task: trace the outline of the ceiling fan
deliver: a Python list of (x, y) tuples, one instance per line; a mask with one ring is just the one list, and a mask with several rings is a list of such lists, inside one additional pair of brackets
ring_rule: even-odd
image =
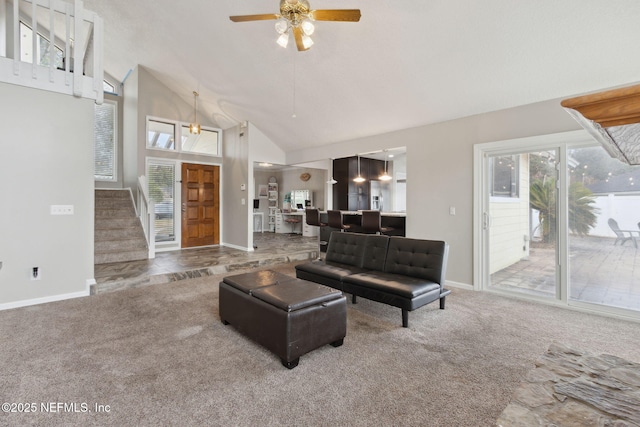
[(313, 44), (311, 37), (315, 29), (313, 21), (335, 21), (358, 22), (361, 16), (360, 9), (311, 10), (308, 0), (280, 0), (280, 13), (234, 16), (230, 16), (230, 20), (234, 22), (242, 22), (262, 20), (276, 20), (276, 30), (280, 35), (276, 42), (281, 46), (287, 47), (289, 36), (289, 30), (293, 33), (298, 51), (304, 51), (309, 49)]

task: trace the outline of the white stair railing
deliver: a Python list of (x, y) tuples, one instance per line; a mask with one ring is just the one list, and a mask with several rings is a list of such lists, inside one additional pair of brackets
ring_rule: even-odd
[(140, 219), (148, 245), (149, 255), (149, 259), (155, 258), (155, 204), (148, 196), (146, 178), (144, 175), (138, 178), (138, 185), (137, 192), (138, 196), (137, 209), (137, 213)]
[[(60, 0), (0, 0), (0, 23), (6, 23), (0, 26), (0, 81), (13, 84), (93, 99), (100, 105), (103, 101), (103, 20), (95, 13), (84, 9), (83, 0), (75, 0), (71, 3)], [(22, 59), (21, 53), (21, 22), (33, 32), (30, 63)], [(37, 53), (40, 48), (38, 34), (49, 41), (48, 65), (41, 65)], [(61, 49), (64, 60), (63, 67), (56, 66), (56, 48)]]

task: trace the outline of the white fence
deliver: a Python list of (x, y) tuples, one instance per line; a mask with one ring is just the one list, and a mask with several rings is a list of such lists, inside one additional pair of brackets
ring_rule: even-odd
[(624, 230), (635, 230), (640, 231), (638, 224), (640, 221), (640, 194), (612, 194), (596, 196), (596, 202), (594, 206), (599, 209), (596, 226), (588, 233), (593, 236), (612, 237), (616, 237), (607, 223), (609, 218), (616, 220), (620, 228)]

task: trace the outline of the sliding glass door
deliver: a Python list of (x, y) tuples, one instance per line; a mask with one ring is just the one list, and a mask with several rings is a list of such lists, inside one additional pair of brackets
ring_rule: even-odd
[(563, 134), (476, 145), (475, 150), (475, 264), (474, 271), (475, 283), (480, 289), (632, 317), (640, 318), (640, 166), (630, 166), (613, 159), (585, 133), (580, 131)]
[(570, 301), (611, 307), (617, 309), (640, 310), (640, 166), (630, 166), (611, 158), (601, 146), (569, 148), (568, 155), (570, 162), (568, 170), (569, 202), (569, 225)]

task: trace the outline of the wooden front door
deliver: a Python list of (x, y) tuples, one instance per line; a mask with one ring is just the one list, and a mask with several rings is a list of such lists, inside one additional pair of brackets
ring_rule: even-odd
[(181, 206), (182, 216), (182, 248), (219, 244), (219, 166), (214, 166), (182, 163), (182, 202)]

